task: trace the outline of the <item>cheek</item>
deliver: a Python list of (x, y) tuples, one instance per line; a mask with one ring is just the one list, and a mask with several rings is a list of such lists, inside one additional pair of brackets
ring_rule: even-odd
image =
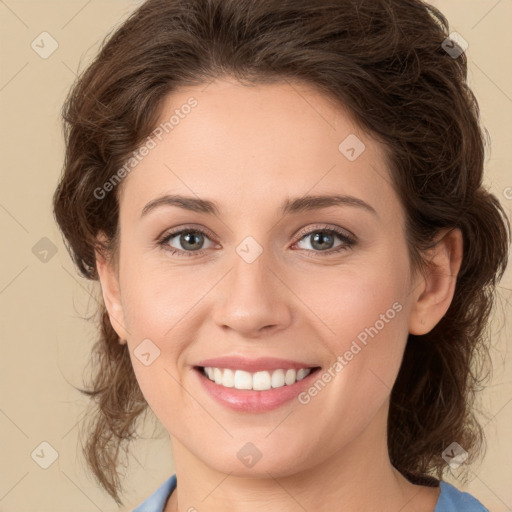
[(133, 256), (123, 261), (121, 278), (122, 301), (125, 323), (129, 333), (129, 350), (134, 371), (141, 390), (151, 407), (159, 411), (159, 403), (162, 399), (162, 390), (166, 389), (165, 398), (166, 402), (179, 395), (177, 389), (178, 385), (172, 377), (176, 374), (175, 365), (183, 349), (179, 341), (188, 339), (183, 334), (183, 327), (187, 322), (188, 299), (183, 296), (189, 295), (192, 301), (192, 290), (183, 282), (178, 279), (178, 273), (165, 275), (165, 269), (158, 271), (145, 266), (144, 258), (137, 259)]
[(391, 390), (400, 366), (408, 334), (407, 271), (408, 261), (404, 254), (390, 254), (388, 258), (379, 258), (369, 264), (351, 268), (340, 267), (337, 271), (315, 275), (314, 286), (303, 278), (297, 291), (314, 315), (308, 313), (312, 322), (319, 325), (318, 329), (325, 346), (329, 350), (331, 366), (337, 361), (336, 367), (330, 366), (336, 376), (333, 381), (338, 389), (336, 396), (342, 396), (358, 407), (363, 403), (369, 406), (374, 402), (377, 406)]
[(406, 295), (406, 277), (403, 271), (390, 265), (385, 266), (385, 271), (381, 271), (377, 265), (371, 265), (364, 267), (347, 269), (342, 267), (329, 273), (317, 273), (314, 278), (301, 276), (295, 278), (294, 291), (303, 301), (310, 311), (308, 314), (311, 318), (315, 317), (326, 327), (323, 331), (329, 339), (338, 340), (340, 350), (345, 348), (345, 342), (357, 338), (363, 343), (374, 335), (384, 337), (401, 329), (406, 319), (404, 302)]
[(127, 262), (123, 285), (123, 308), (130, 333), (134, 335), (149, 337), (154, 336), (157, 340), (171, 333), (175, 325), (186, 317), (187, 312), (196, 301), (206, 292), (201, 289), (206, 288), (207, 282), (201, 283), (197, 278), (187, 279), (187, 270), (179, 270), (169, 271), (169, 268), (150, 268), (142, 261), (140, 265), (136, 265), (135, 262)]
[(390, 394), (399, 370), (408, 333), (407, 308), (404, 302), (404, 290), (401, 278), (402, 273), (391, 273), (372, 272), (369, 268), (365, 274), (344, 275), (329, 281), (329, 296), (319, 294), (316, 289), (304, 300), (314, 311), (321, 311), (322, 320), (335, 334), (320, 326), (318, 332), (325, 333), (322, 340), (330, 355), (330, 360), (319, 377), (325, 384), (314, 382), (302, 399), (310, 404), (308, 415), (321, 416), (321, 410), (332, 410), (332, 417), (326, 427), (332, 436), (333, 450), (337, 448), (340, 438), (344, 442), (353, 438), (370, 423), (375, 415), (384, 405)]
[[(341, 293), (338, 299), (339, 310), (337, 318), (333, 318), (336, 331), (344, 342), (339, 348), (349, 351), (354, 341), (362, 347), (369, 347), (373, 340), (380, 342), (375, 348), (383, 351), (392, 349), (394, 345), (401, 345), (400, 340), (406, 321), (405, 310), (400, 287), (394, 287), (392, 283), (381, 283), (381, 287), (375, 288), (370, 292), (359, 282), (351, 287), (351, 291), (347, 290)], [(369, 287), (378, 283), (368, 283)]]

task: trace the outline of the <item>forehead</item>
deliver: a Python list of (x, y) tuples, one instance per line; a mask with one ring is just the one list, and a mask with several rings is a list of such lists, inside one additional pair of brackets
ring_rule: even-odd
[(305, 84), (286, 82), (246, 86), (234, 81), (218, 80), (206, 85), (190, 87), (173, 92), (164, 101), (152, 139), (154, 143), (124, 180), (120, 207), (140, 213), (148, 201), (164, 193), (193, 195), (214, 199), (222, 205), (243, 207), (244, 212), (282, 205), (283, 197), (310, 194), (338, 193), (357, 196), (373, 205), (376, 210), (388, 208), (396, 202), (385, 160), (385, 148), (359, 128), (347, 110), (319, 91)]

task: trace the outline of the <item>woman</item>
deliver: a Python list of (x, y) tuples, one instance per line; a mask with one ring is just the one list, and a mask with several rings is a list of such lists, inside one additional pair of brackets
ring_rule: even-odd
[(483, 433), (472, 411), (472, 399), (482, 377), (470, 368), (488, 344), (485, 334), (496, 285), (506, 268), (510, 227), (498, 200), (482, 187), (484, 146), (477, 102), (466, 82), (467, 64), (462, 48), (448, 37), (448, 22), (438, 10), (418, 0), (374, 1), (336, 0), (148, 0), (109, 39), (71, 91), (63, 112), (67, 127), (65, 170), (54, 197), (54, 212), (80, 272), (101, 284), (100, 335), (91, 394), (97, 405), (84, 453), (100, 484), (119, 502), (118, 448), (133, 437), (137, 418), (149, 407), (169, 432), (176, 472), (135, 511), (365, 510), (438, 512), (487, 510), (477, 499), (442, 481), (443, 472), (473, 462), (482, 453)]

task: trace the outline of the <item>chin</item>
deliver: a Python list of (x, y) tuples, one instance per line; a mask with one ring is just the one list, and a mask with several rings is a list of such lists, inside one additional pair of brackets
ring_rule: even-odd
[[(240, 448), (236, 450), (233, 457), (231, 450), (229, 453), (220, 453), (218, 457), (210, 461), (206, 459), (204, 462), (216, 471), (233, 476), (240, 477), (263, 478), (268, 479), (270, 475), (274, 477), (285, 477), (290, 476), (304, 469), (298, 465), (297, 454), (295, 450), (288, 454), (281, 451), (278, 448), (272, 449), (273, 455), (265, 454), (265, 449), (261, 450), (257, 450), (253, 445), (246, 443)], [(216, 456), (210, 450), (209, 455)]]

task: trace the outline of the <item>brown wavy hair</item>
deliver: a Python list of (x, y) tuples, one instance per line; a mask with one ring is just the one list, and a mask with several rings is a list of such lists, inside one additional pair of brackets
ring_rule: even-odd
[[(478, 102), (467, 84), (467, 58), (464, 52), (455, 59), (441, 45), (449, 34), (448, 21), (437, 8), (418, 0), (182, 0), (148, 0), (104, 40), (98, 54), (73, 85), (63, 107), (66, 149), (63, 173), (53, 198), (54, 214), (72, 258), (83, 277), (98, 281), (94, 248), (113, 258), (118, 247), (118, 197), (122, 184), (99, 201), (93, 192), (107, 182), (155, 127), (164, 98), (179, 87), (205, 84), (217, 78), (233, 77), (245, 85), (285, 81), (309, 84), (349, 109), (360, 127), (385, 145), (393, 185), (406, 213), (406, 235), (412, 270), (424, 271), (428, 264), (425, 254), (441, 228), (461, 228), (465, 252), (451, 306), (433, 330), (423, 336), (409, 335), (403, 362), (392, 390), (388, 424), (388, 446), (392, 464), (403, 474), (435, 485), (447, 466), (440, 454), (455, 440), (470, 454), (469, 463), (483, 451), (485, 435), (475, 415), (474, 397), (489, 374), (488, 333), (486, 329), (495, 298), (497, 285), (506, 268), (511, 226), (498, 200), (482, 186), (487, 131), (480, 127)], [(119, 449), (136, 435), (136, 420), (148, 407), (135, 378), (126, 344), (120, 344), (101, 299), (97, 320), (100, 330), (94, 349), (92, 387), (85, 391), (94, 406), (87, 429), (86, 460), (101, 485), (120, 505)], [(100, 231), (108, 236), (105, 244), (97, 241)]]

